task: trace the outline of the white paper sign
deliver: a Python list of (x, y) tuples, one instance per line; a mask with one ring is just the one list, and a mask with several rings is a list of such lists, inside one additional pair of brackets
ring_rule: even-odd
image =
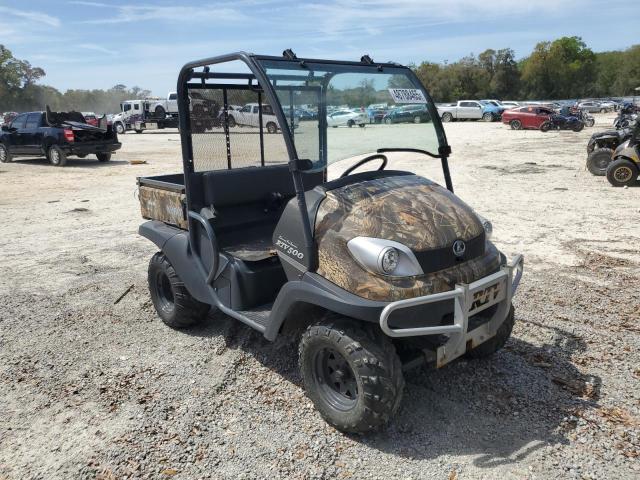
[(412, 104), (421, 103), (426, 103), (427, 101), (423, 94), (421, 90), (417, 89), (390, 88), (389, 88), (389, 92), (391, 96), (396, 103)]

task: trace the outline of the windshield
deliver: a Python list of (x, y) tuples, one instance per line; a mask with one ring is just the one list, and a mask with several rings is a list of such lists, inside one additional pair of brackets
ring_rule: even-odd
[[(331, 163), (352, 157), (376, 152), (379, 148), (415, 149), (422, 150), (438, 155), (439, 147), (446, 144), (444, 132), (435, 126), (432, 120), (437, 114), (435, 107), (418, 81), (404, 67), (390, 67), (378, 68), (373, 66), (289, 61), (262, 59), (261, 63), (278, 96), (288, 123), (299, 158), (313, 160), (315, 170), (321, 170)], [(295, 114), (301, 108), (312, 114), (303, 118)]]

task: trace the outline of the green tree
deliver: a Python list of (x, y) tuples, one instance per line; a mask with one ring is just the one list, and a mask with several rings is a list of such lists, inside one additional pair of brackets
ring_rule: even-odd
[(527, 97), (550, 99), (561, 99), (583, 97), (591, 94), (595, 91), (596, 65), (596, 57), (592, 50), (587, 47), (580, 37), (563, 37), (552, 42), (541, 42), (537, 44), (532, 54), (523, 61), (522, 70), (523, 92)]

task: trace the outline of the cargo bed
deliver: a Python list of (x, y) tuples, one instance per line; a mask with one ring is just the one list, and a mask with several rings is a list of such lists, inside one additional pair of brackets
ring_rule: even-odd
[(174, 174), (145, 177), (138, 177), (138, 193), (141, 209), (141, 213), (143, 218), (151, 220), (156, 220), (187, 230), (184, 177), (182, 173)]

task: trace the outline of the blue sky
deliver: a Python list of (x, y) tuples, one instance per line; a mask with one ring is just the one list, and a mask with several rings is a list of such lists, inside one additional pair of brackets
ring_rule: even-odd
[(357, 59), (366, 52), (379, 61), (418, 62), (422, 60), (453, 61), (469, 53), (478, 53), (487, 48), (513, 47), (518, 57), (526, 56), (537, 42), (565, 35), (579, 35), (596, 51), (622, 49), (640, 41), (637, 31), (640, 3), (636, 0), (608, 0), (605, 5), (595, 0), (486, 0), (482, 1), (462, 0), (320, 0), (291, 2), (283, 0), (170, 1), (166, 0), (54, 0), (0, 0), (0, 41), (17, 56), (45, 69), (47, 75), (42, 82), (63, 90), (70, 88), (108, 88), (118, 83), (146, 88), (161, 96), (174, 89), (180, 66), (188, 61), (237, 50), (278, 55), (286, 48), (291, 48), (301, 57)]

